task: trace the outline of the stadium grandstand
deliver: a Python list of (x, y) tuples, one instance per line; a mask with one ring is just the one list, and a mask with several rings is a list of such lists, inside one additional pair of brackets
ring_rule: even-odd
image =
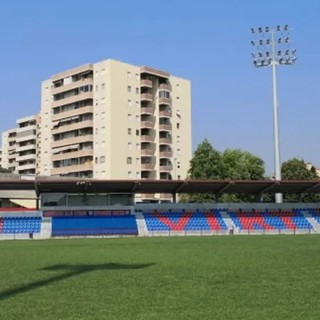
[[(12, 178), (3, 176), (0, 180), (0, 239), (14, 239), (64, 237), (103, 236), (139, 236), (172, 235), (215, 235), (238, 234), (271, 234), (320, 233), (320, 210), (318, 204), (287, 203), (280, 204), (272, 203), (248, 203), (238, 204), (214, 203), (175, 203), (178, 193), (212, 193), (218, 197), (224, 193), (234, 193), (255, 194), (259, 200), (262, 193), (320, 193), (320, 183), (313, 181), (197, 181), (180, 180), (176, 181), (128, 180), (59, 179), (53, 178), (16, 176)], [(173, 203), (134, 203), (135, 193), (158, 193), (172, 193)]]

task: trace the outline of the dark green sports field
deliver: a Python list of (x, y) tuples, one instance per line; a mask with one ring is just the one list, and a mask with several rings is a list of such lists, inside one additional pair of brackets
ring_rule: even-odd
[(291, 319), (320, 319), (320, 236), (248, 236), (149, 238), (87, 239), (32, 241), (0, 241), (0, 319), (78, 319), (143, 319), (147, 320), (158, 319), (255, 319)]

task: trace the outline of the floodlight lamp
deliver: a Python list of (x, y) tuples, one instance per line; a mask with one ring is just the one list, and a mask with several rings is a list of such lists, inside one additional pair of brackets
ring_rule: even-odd
[(296, 49), (294, 49), (293, 51), (292, 49), (292, 54), (295, 55), (296, 51)]
[(263, 54), (260, 52), (258, 53), (259, 57), (263, 57)]
[(260, 33), (262, 33), (262, 28), (260, 26), (258, 29), (259, 34)]
[(266, 42), (267, 45), (271, 44), (270, 43), (270, 39), (267, 39)]
[(254, 47), (255, 46), (255, 42), (253, 41), (251, 41), (251, 43)]
[(289, 27), (288, 25), (285, 25), (284, 28), (285, 31), (287, 31)]
[(278, 40), (279, 45), (282, 41), (282, 39), (280, 37)]
[(255, 29), (253, 28), (251, 28), (251, 32), (254, 34), (255, 33)]
[(259, 40), (259, 45), (263, 45), (263, 40)]
[(270, 28), (269, 30), (269, 27), (265, 27), (265, 32), (269, 32)]
[(268, 50), (266, 53), (266, 57), (269, 57), (270, 56), (270, 52)]
[(276, 29), (278, 31), (282, 30), (281, 29), (281, 26), (279, 24)]
[(289, 55), (290, 51), (291, 50), (286, 50), (285, 54), (288, 55)]
[(278, 56), (281, 56), (282, 53), (280, 49), (277, 53)]
[(288, 38), (290, 37), (286, 37), (285, 40), (286, 43), (288, 43), (290, 39)]

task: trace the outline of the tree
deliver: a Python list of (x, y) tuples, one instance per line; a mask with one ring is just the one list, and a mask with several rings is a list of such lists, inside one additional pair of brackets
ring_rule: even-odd
[[(197, 180), (220, 179), (220, 155), (219, 151), (215, 150), (207, 139), (204, 139), (197, 147), (195, 151), (192, 159), (190, 162), (190, 168), (188, 172), (188, 177), (193, 180)], [(211, 202), (215, 200), (215, 194), (198, 194), (182, 195), (180, 197), (180, 202)]]
[(190, 168), (188, 172), (190, 178), (193, 179), (220, 179), (220, 155), (219, 151), (215, 150), (206, 138), (203, 142), (198, 145), (196, 150), (190, 163)]
[[(214, 149), (206, 138), (202, 143), (199, 144), (190, 163), (189, 176), (190, 179), (200, 179), (204, 180), (209, 179), (221, 179), (244, 180), (253, 180), (264, 179), (264, 172), (265, 172), (263, 160), (255, 156), (249, 152), (236, 149), (235, 150), (229, 149), (225, 150), (222, 154), (218, 151)], [(185, 195), (180, 198), (180, 202), (211, 202), (215, 200), (215, 194), (194, 194), (189, 196)], [(251, 202), (256, 200), (254, 196), (240, 195), (233, 194), (233, 195), (224, 194), (220, 200), (224, 202)]]
[(10, 173), (12, 172), (8, 169), (2, 168), (0, 165), (0, 174), (3, 173)]
[(263, 180), (265, 172), (264, 161), (260, 158), (254, 155), (247, 151), (243, 151), (239, 149), (226, 149), (221, 156), (220, 161), (220, 168), (221, 178), (225, 179), (240, 180)]
[[(264, 161), (260, 158), (254, 155), (247, 151), (243, 151), (239, 149), (226, 149), (222, 154), (220, 160), (220, 171), (222, 179), (241, 180), (263, 180), (265, 172)], [(221, 198), (221, 202), (256, 202), (256, 198), (254, 195), (236, 194), (224, 194)]]
[[(319, 179), (316, 172), (315, 168), (313, 166), (309, 169), (304, 161), (305, 160), (300, 160), (296, 158), (287, 161), (282, 164), (281, 172), (282, 176), (282, 180), (315, 180)], [(300, 200), (303, 202), (313, 202), (317, 201), (318, 197), (314, 194), (303, 194), (302, 200), (298, 194), (284, 194), (284, 202), (300, 202)]]

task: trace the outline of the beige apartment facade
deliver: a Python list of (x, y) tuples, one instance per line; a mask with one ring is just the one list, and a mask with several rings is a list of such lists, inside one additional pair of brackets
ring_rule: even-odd
[(17, 128), (11, 129), (2, 133), (2, 153), (1, 166), (9, 170), (14, 173), (21, 174), (34, 174), (38, 173), (36, 169), (37, 163), (37, 142), (38, 122), (39, 116), (28, 116), (17, 120)]
[(17, 146), (16, 141), (17, 129), (13, 128), (2, 133), (2, 152), (1, 167), (8, 169), (12, 172), (16, 172), (17, 163), (16, 160), (16, 150)]
[[(74, 177), (84, 177), (102, 179), (182, 179), (186, 178), (192, 153), (191, 148), (191, 90), (189, 81), (181, 78), (175, 77), (166, 72), (146, 67), (140, 67), (113, 60), (107, 60), (94, 64), (87, 64), (55, 75), (42, 83), (41, 105), (38, 152), (38, 169), (40, 175), (58, 175)], [(142, 195), (144, 199), (167, 199), (168, 195)]]

